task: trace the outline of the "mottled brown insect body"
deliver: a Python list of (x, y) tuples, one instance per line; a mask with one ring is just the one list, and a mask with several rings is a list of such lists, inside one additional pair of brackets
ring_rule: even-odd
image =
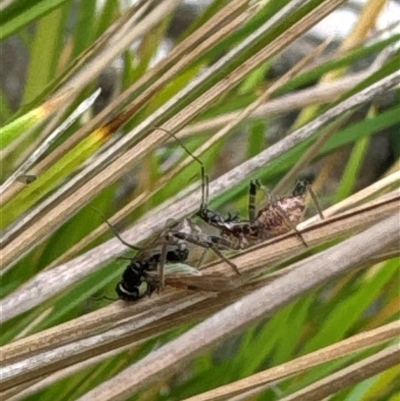
[(227, 224), (221, 229), (220, 234), (223, 239), (229, 241), (231, 249), (244, 249), (256, 243), (259, 237), (259, 227), (252, 225), (248, 222), (238, 222), (240, 223)]
[(302, 219), (303, 213), (305, 209), (305, 195), (301, 194), (279, 198), (275, 201), (269, 203), (259, 211), (253, 223), (246, 221), (219, 224), (221, 237), (229, 241), (232, 249), (243, 249), (271, 238), (287, 233), (293, 229), (292, 225), (297, 225)]
[(280, 198), (276, 201), (268, 204), (264, 208), (259, 211), (255, 224), (259, 227), (259, 231), (262, 236), (263, 234), (265, 239), (284, 234), (292, 230), (291, 222), (296, 226), (302, 219), (305, 208), (305, 200), (304, 195), (299, 195), (297, 196)]

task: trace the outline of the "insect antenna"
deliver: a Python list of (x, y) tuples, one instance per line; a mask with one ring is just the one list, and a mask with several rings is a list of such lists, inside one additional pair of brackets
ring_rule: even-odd
[[(197, 215), (201, 214), (204, 212), (208, 211), (207, 206), (209, 194), (209, 176), (205, 172), (205, 168), (203, 162), (187, 148), (183, 142), (171, 132), (165, 129), (160, 127), (155, 127), (167, 133), (176, 140), (189, 156), (193, 159), (200, 165), (201, 173), (201, 185), (202, 197), (200, 209)], [(205, 247), (210, 249), (215, 253), (223, 260), (239, 275), (241, 275), (236, 265), (224, 256), (219, 250), (217, 244), (212, 240), (218, 237), (209, 236), (206, 242), (197, 239), (193, 236), (180, 232), (174, 234), (176, 238), (184, 239), (186, 241), (201, 246), (208, 245)], [(234, 215), (231, 219), (237, 219)], [(201, 260), (204, 258), (204, 254), (201, 258)], [(213, 212), (214, 216), (217, 213)]]
[(201, 177), (201, 189), (202, 193), (201, 210), (207, 207), (208, 202), (209, 190), (208, 191), (209, 183), (209, 176), (205, 174), (205, 168), (203, 162), (195, 155), (188, 149), (181, 139), (171, 132), (161, 127), (156, 127), (156, 128), (165, 132), (175, 139), (188, 155), (200, 165)]
[(116, 238), (118, 238), (121, 243), (130, 248), (134, 250), (139, 251), (144, 250), (141, 248), (131, 244), (124, 240), (112, 224), (111, 224), (100, 210), (92, 206), (90, 207), (97, 212), (102, 218), (103, 220), (108, 226), (113, 233)]

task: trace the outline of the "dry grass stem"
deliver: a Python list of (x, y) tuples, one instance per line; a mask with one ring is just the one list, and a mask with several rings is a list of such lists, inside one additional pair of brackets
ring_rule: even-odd
[[(337, 274), (343, 269), (354, 268), (387, 245), (395, 243), (398, 239), (398, 213), (389, 219), (344, 242), (316, 255), (295, 264), (296, 268), (287, 274), (264, 287), (251, 293), (246, 300), (253, 305), (255, 301), (259, 307), (249, 315), (243, 309), (243, 321), (237, 319), (237, 312), (244, 307), (243, 299), (220, 313), (228, 313), (234, 311), (235, 319), (231, 320), (227, 316), (220, 320), (228, 324), (228, 328), (232, 325), (241, 325), (249, 324), (248, 318), (255, 319), (261, 314), (270, 313), (278, 307), (282, 306), (294, 297), (320, 283), (320, 281)], [(161, 303), (161, 312), (154, 317), (155, 310), (147, 309), (152, 314), (147, 318), (130, 320), (107, 332), (87, 338), (87, 334), (82, 336), (83, 340), (76, 341), (76, 334), (73, 342), (55, 349), (52, 343), (53, 350), (42, 352), (40, 359), (37, 354), (29, 358), (22, 352), (12, 352), (13, 344), (7, 347), (3, 360), (7, 360), (7, 352), (12, 361), (18, 354), (18, 360), (24, 355), (24, 359), (14, 362), (4, 368), (3, 375), (3, 385), (5, 389), (75, 363), (89, 356), (94, 357), (97, 351), (105, 352), (111, 350), (106, 344), (111, 342), (113, 347), (119, 347), (125, 344), (120, 341), (128, 337), (128, 341), (132, 341), (132, 329), (136, 330), (146, 324), (152, 322), (160, 326), (161, 315), (175, 314), (179, 310), (184, 310), (193, 302), (197, 303), (209, 297), (209, 293), (194, 294), (184, 300), (182, 296), (172, 311), (165, 303)], [(26, 341), (25, 349), (32, 353), (32, 344)], [(38, 336), (39, 344), (43, 344), (43, 332)], [(133, 306), (139, 308), (146, 304), (150, 306), (147, 301)], [(91, 328), (89, 322), (86, 318), (86, 323), (90, 327), (84, 326), (88, 333)], [(122, 307), (122, 312), (127, 313), (131, 308)], [(332, 260), (332, 266), (326, 266), (326, 260)], [(77, 333), (77, 325), (72, 323), (74, 333)], [(225, 327), (226, 331), (222, 338), (228, 333), (233, 332)], [(300, 272), (302, 283), (296, 278)], [(191, 340), (183, 342), (191, 347)], [(266, 300), (260, 305), (260, 297)], [(215, 340), (222, 335), (220, 331)], [(58, 332), (58, 340), (62, 333)], [(44, 365), (39, 361), (45, 361)], [(24, 340), (18, 342), (23, 344)]]
[[(144, 150), (155, 147), (164, 136), (162, 134), (158, 135), (156, 131), (150, 136), (146, 145), (140, 143), (128, 151), (100, 174), (94, 177), (81, 188), (76, 189), (72, 197), (68, 198), (62, 202), (57, 202), (57, 193), (50, 197), (48, 201), (39, 206), (26, 216), (25, 221), (38, 214), (42, 208), (46, 209), (54, 202), (53, 207), (46, 213), (47, 219), (43, 219), (36, 222), (25, 231), (20, 233), (17, 243), (11, 242), (2, 252), (4, 267), (16, 263), (33, 245), (41, 242), (105, 186), (112, 182), (129, 168), (134, 161), (143, 156)], [(279, 142), (227, 173), (219, 179), (210, 184), (210, 195), (215, 196), (228, 189), (262, 167), (309, 137), (317, 130), (334, 118), (355, 107), (359, 106), (378, 94), (389, 90), (400, 82), (400, 72), (396, 72), (370, 86), (329, 110), (315, 120), (294, 132)], [(186, 215), (194, 211), (199, 201), (193, 202), (196, 198), (188, 197), (185, 202)], [(75, 183), (73, 178), (65, 187), (69, 187)], [(21, 228), (21, 224), (15, 226), (16, 231)], [(178, 218), (185, 216), (183, 212)]]
[[(109, 380), (103, 383), (80, 398), (79, 401), (103, 401), (107, 400), (120, 401), (152, 383), (176, 371), (182, 363), (187, 362), (197, 355), (236, 332), (253, 323), (266, 314), (275, 311), (300, 295), (331, 278), (350, 270), (357, 264), (367, 259), (382, 247), (400, 240), (400, 234), (398, 230), (398, 213), (388, 219), (375, 225), (361, 233), (315, 256), (306, 259), (299, 263), (297, 269), (268, 285), (246, 296), (199, 324), (171, 342), (152, 352), (147, 356)], [(326, 260), (333, 262), (327, 266)]]
[(400, 348), (397, 343), (369, 357), (326, 377), (295, 393), (282, 399), (282, 401), (293, 401), (301, 399), (306, 399), (309, 401), (318, 401), (352, 385), (359, 383), (388, 369), (397, 365), (400, 363)]
[(292, 375), (298, 374), (308, 369), (339, 358), (377, 345), (391, 340), (400, 335), (400, 325), (397, 321), (375, 329), (355, 335), (349, 338), (300, 357), (288, 362), (268, 369), (232, 383), (186, 399), (183, 401), (218, 401), (228, 399), (233, 396), (238, 395), (259, 387), (264, 389), (267, 384), (286, 378)]
[[(345, 0), (269, 2), (265, 0), (234, 0), (195, 7), (180, 0), (139, 0), (129, 7), (119, 2), (80, 2), (78, 9), (67, 2), (52, 8), (12, 4), (5, 12), (3, 38), (22, 35), (28, 60), (18, 111), (6, 87), (0, 115), (4, 123), (2, 204), (4, 217), (0, 246), (0, 274), (4, 282), (0, 304), (4, 346), (0, 347), (1, 401), (22, 401), (33, 398), (84, 401), (114, 401), (177, 398), (192, 401), (247, 400), (268, 395), (287, 401), (300, 399), (308, 401), (356, 394), (361, 389), (365, 397), (393, 396), (396, 390), (395, 367), (400, 361), (398, 272), (400, 252), (400, 159), (395, 162), (384, 153), (397, 154), (391, 131), (398, 123), (396, 90), (400, 84), (398, 32), (379, 32), (377, 17), (386, 2), (373, 0), (355, 10), (357, 22), (345, 39), (335, 38), (334, 51), (326, 50), (329, 39), (319, 46), (310, 36), (318, 23), (346, 4)], [(305, 193), (304, 185), (292, 185), (297, 176), (312, 181), (315, 194)], [(258, 179), (275, 188), (263, 196)], [(88, 96), (100, 86), (103, 91), (94, 104)], [(344, 146), (350, 157), (332, 158)], [(353, 190), (368, 183), (374, 183), (355, 194)], [(27, 23), (38, 27), (32, 32), (24, 28)], [(381, 390), (375, 379), (388, 385)], [(314, 166), (306, 167), (317, 158), (321, 160)]]
[[(148, 300), (126, 307), (124, 302), (120, 302), (98, 311), (55, 328), (16, 342), (12, 343), (4, 348), (2, 358), (12, 363), (16, 358), (20, 359), (36, 349), (35, 354), (38, 352), (45, 352), (48, 347), (52, 348), (61, 346), (64, 343), (74, 345), (71, 350), (79, 353), (80, 347), (76, 349), (79, 338), (85, 339), (88, 335), (92, 335), (102, 327), (103, 329), (112, 322), (118, 322), (130, 316), (130, 318), (127, 322), (127, 327), (120, 326), (110, 332), (105, 338), (106, 343), (110, 341), (116, 341), (119, 346), (123, 345), (120, 341), (125, 337), (120, 330), (132, 336), (132, 330), (137, 330), (149, 323), (154, 324), (164, 329), (160, 323), (162, 319), (161, 314), (166, 316), (176, 313), (176, 310), (182, 310), (186, 308), (193, 302), (197, 303), (214, 296), (212, 293), (204, 293), (191, 295), (184, 300), (181, 295), (181, 292), (174, 291), (166, 292), (157, 299)], [(247, 274), (259, 272), (260, 265), (264, 266), (267, 259), (263, 257), (262, 252), (274, 247), (270, 245), (269, 247), (259, 248), (236, 257), (232, 259), (241, 267), (240, 259), (243, 259)], [(336, 247), (334, 247), (320, 254), (318, 254), (308, 259), (319, 260), (325, 265), (326, 259), (324, 253), (329, 252)], [(310, 264), (314, 266), (319, 263), (311, 262), (307, 259), (294, 265), (297, 266), (302, 266)], [(358, 264), (362, 263), (364, 255), (357, 252)], [(368, 225), (371, 221), (366, 221), (365, 217), (361, 218), (358, 215), (358, 220)], [(99, 340), (95, 340), (96, 336), (92, 338), (92, 341), (99, 341), (99, 344), (104, 344), (102, 335), (100, 335)], [(30, 378), (25, 369), (20, 372), (26, 379)], [(298, 242), (297, 238), (294, 236), (291, 238), (292, 244)], [(95, 347), (91, 341), (90, 345), (92, 353)], [(286, 277), (293, 273), (297, 269), (295, 267)], [(397, 193), (395, 205), (396, 207), (399, 198)], [(152, 304), (159, 305), (159, 309), (152, 307)], [(134, 310), (143, 315), (135, 316)], [(218, 305), (218, 300), (214, 299), (212, 303)], [(50, 365), (48, 362), (45, 369), (51, 369)], [(290, 246), (285, 246), (284, 249), (292, 250)], [(343, 246), (348, 240), (343, 243), (336, 246), (337, 247)], [(307, 237), (307, 241), (312, 245), (312, 241)], [(168, 299), (170, 307), (167, 307), (166, 299)], [(391, 213), (398, 210), (392, 207)], [(234, 290), (235, 295), (240, 294), (237, 290)], [(158, 332), (152, 328), (153, 335)], [(219, 270), (218, 264), (213, 271)], [(134, 318), (133, 326), (129, 321)], [(378, 244), (383, 248), (384, 242)], [(378, 219), (383, 217), (383, 215), (378, 215)], [(57, 361), (57, 351), (54, 357)], [(370, 214), (372, 216), (376, 216), (376, 213)], [(349, 226), (354, 228), (354, 223)], [(167, 320), (172, 320), (170, 316)], [(67, 363), (71, 363), (70, 358)], [(91, 324), (91, 315), (93, 318)], [(395, 235), (393, 239), (395, 243)], [(130, 337), (129, 341), (133, 341)]]
[[(126, 251), (126, 247), (114, 238), (71, 261), (50, 270), (40, 273), (32, 280), (21, 287), (2, 301), (1, 307), (3, 312), (2, 319), (5, 321), (41, 303), (60, 292), (70, 285), (80, 280), (106, 263)], [(399, 198), (400, 194), (397, 190), (389, 199), (385, 198), (376, 206), (365, 206), (336, 217), (322, 221), (312, 227), (308, 227), (304, 233), (307, 243), (314, 246), (361, 229), (382, 219), (398, 210)], [(294, 233), (290, 233), (251, 249), (231, 259), (242, 269), (246, 269), (249, 274), (255, 268), (256, 273), (260, 267), (264, 267), (268, 263), (275, 263), (305, 250)], [(126, 241), (133, 243), (145, 239), (145, 233), (154, 231), (154, 225), (160, 225), (161, 217), (156, 214), (123, 234)], [(226, 273), (226, 267), (225, 263), (218, 263), (213, 271)], [(171, 211), (168, 215), (172, 218), (176, 218)], [(299, 229), (303, 230), (303, 226), (299, 225)]]
[[(317, 105), (330, 102), (355, 86), (370, 75), (369, 71), (359, 73), (341, 78), (336, 81), (329, 83), (320, 84), (314, 87), (299, 90), (294, 93), (289, 93), (277, 98), (269, 99), (266, 103), (262, 104), (247, 117), (247, 119), (257, 119), (262, 118), (270, 114), (279, 113), (300, 109), (306, 106)], [(227, 124), (241, 115), (242, 111), (234, 111), (236, 112), (226, 113), (220, 116), (212, 118), (199, 122), (191, 124), (181, 130), (180, 135), (184, 137), (210, 130), (218, 129), (222, 126)]]

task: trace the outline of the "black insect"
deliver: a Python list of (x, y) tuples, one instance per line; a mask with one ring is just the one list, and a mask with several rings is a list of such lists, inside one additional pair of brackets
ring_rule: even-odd
[(184, 269), (180, 269), (178, 273), (169, 269), (168, 273), (170, 282), (180, 278), (185, 275), (189, 277), (196, 276), (191, 267), (182, 263), (188, 259), (189, 253), (188, 244), (190, 243), (206, 249), (211, 249), (222, 259), (231, 266), (237, 274), (240, 274), (237, 269), (236, 265), (231, 262), (221, 253), (220, 248), (227, 249), (229, 245), (228, 242), (217, 237), (203, 234), (199, 228), (189, 219), (185, 218), (178, 222), (172, 221), (168, 221), (164, 231), (147, 244), (145, 248), (139, 248), (125, 241), (110, 223), (105, 218), (105, 221), (118, 239), (125, 245), (130, 248), (139, 251), (133, 258), (127, 258), (131, 261), (123, 273), (121, 281), (116, 285), (116, 291), (119, 298), (128, 301), (135, 301), (147, 295), (151, 295), (156, 290), (161, 290), (164, 286), (166, 265), (172, 263), (181, 267), (186, 266)]

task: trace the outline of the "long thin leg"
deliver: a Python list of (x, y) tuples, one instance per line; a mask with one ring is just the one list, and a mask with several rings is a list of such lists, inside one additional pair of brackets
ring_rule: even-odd
[(205, 172), (204, 163), (186, 147), (182, 141), (171, 132), (161, 127), (156, 127), (159, 129), (167, 133), (176, 140), (189, 156), (199, 164), (201, 173), (201, 202), (199, 211), (195, 215), (199, 216), (202, 219), (207, 223), (217, 228), (221, 229), (221, 226), (218, 224), (223, 224), (226, 222), (238, 222), (238, 215), (230, 216), (229, 214), (227, 219), (224, 219), (222, 215), (212, 210), (208, 209), (209, 191), (209, 176)]
[(177, 232), (172, 234), (177, 238), (201, 247), (204, 247), (212, 250), (224, 261), (239, 275), (241, 275), (236, 265), (224, 256), (218, 249), (216, 244), (218, 243), (227, 248), (233, 249), (228, 241), (222, 238), (214, 236), (204, 236), (204, 239), (200, 239), (196, 236), (191, 235), (184, 232)]
[(209, 249), (205, 249), (200, 258), (197, 264), (197, 269), (200, 270), (202, 264)]
[(311, 186), (311, 185), (308, 184), (307, 186), (307, 190), (311, 197), (316, 208), (321, 219), (324, 220), (325, 218), (323, 214), (321, 206), (317, 196)]
[(209, 179), (208, 175), (205, 174), (205, 170), (203, 162), (188, 149), (182, 141), (171, 132), (161, 127), (156, 127), (156, 128), (165, 132), (175, 139), (190, 157), (194, 160), (200, 165), (201, 175), (201, 188), (202, 192), (201, 209), (203, 209), (207, 208), (208, 200), (208, 195), (209, 195), (208, 191)]
[(93, 209), (98, 213), (99, 213), (103, 220), (108, 226), (115, 236), (119, 239), (121, 243), (130, 248), (134, 250), (139, 251), (143, 250), (143, 248), (139, 247), (136, 246), (129, 243), (124, 240), (114, 227), (106, 218), (102, 212), (96, 208), (92, 206), (92, 210)]
[(168, 241), (164, 240), (162, 246), (160, 258), (158, 265), (158, 272), (159, 286), (159, 290), (162, 290), (164, 287), (165, 266), (167, 254)]
[(299, 231), (291, 220), (289, 216), (285, 210), (277, 203), (274, 205), (276, 205), (284, 217), (286, 221), (296, 233), (296, 234), (304, 245), (306, 247), (308, 247), (308, 245), (300, 231)]
[(255, 203), (256, 205), (256, 200), (257, 186), (255, 182), (254, 181), (250, 181), (249, 190), (249, 198), (248, 209), (250, 225), (255, 223), (256, 208)]
[(298, 181), (292, 193), (293, 196), (301, 196), (305, 195), (306, 192), (308, 192), (316, 208), (321, 219), (323, 220), (324, 218), (323, 212), (317, 196), (312, 188), (312, 187), (307, 181), (303, 179), (304, 180), (298, 180)]
[(211, 250), (217, 255), (226, 263), (233, 269), (236, 274), (241, 275), (241, 274), (236, 265), (223, 255), (221, 251), (219, 251), (217, 247), (213, 245), (212, 247), (211, 245)]

